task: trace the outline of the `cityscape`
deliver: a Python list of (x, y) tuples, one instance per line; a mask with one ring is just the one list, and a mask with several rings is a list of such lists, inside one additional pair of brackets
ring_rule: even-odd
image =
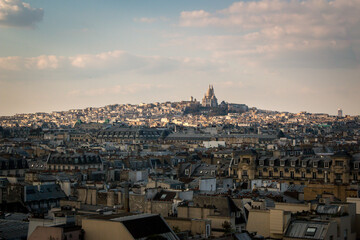
[(360, 2), (356, 0), (232, 0), (136, 1), (110, 0), (105, 2), (93, 1), (0, 0), (0, 239), (13, 240), (166, 240), (214, 239), (225, 240), (278, 239), (351, 240), (360, 239), (360, 80)]
[(344, 116), (340, 108), (337, 115), (279, 112), (259, 109), (242, 104), (218, 102), (214, 86), (209, 85), (201, 102), (192, 97), (187, 101), (129, 105), (116, 104), (98, 108), (75, 109), (61, 112), (22, 114), (0, 118), (1, 184), (2, 235), (6, 239), (101, 239), (106, 232), (109, 238), (130, 239), (183, 239), (201, 238), (230, 239), (255, 238), (294, 239), (312, 237), (316, 239), (333, 239), (337, 237), (356, 239), (358, 235), (356, 207), (359, 203), (360, 125), (359, 116)]

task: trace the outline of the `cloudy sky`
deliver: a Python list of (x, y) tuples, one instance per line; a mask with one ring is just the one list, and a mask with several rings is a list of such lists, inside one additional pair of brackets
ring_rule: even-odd
[(170, 1), (166, 0), (105, 0), (54, 1), (44, 0), (0, 0), (0, 115), (11, 115), (17, 113), (62, 110), (119, 103), (133, 103), (187, 100), (192, 96), (201, 100), (209, 84), (213, 84), (218, 100), (227, 102), (242, 103), (264, 109), (295, 112), (304, 111), (335, 114), (338, 108), (342, 108), (345, 114), (358, 115), (360, 111), (360, 0), (259, 0), (255, 1), (197, 0)]

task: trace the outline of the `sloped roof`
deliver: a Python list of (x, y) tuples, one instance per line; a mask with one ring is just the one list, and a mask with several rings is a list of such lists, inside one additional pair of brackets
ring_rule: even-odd
[(10, 220), (4, 220), (0, 219), (0, 239), (19, 239), (26, 238), (28, 231), (29, 222), (18, 221)]
[(50, 164), (72, 164), (76, 165), (87, 164), (98, 164), (102, 163), (100, 156), (96, 154), (92, 153), (85, 153), (83, 154), (51, 154), (48, 159), (47, 163)]
[(287, 229), (287, 230), (284, 237), (289, 237), (301, 239), (305, 238), (310, 239), (324, 239), (326, 235), (329, 225), (329, 223), (327, 222), (305, 221), (301, 221), (297, 220), (291, 223)]
[(132, 236), (136, 239), (144, 238), (149, 236), (168, 233), (171, 233), (171, 230), (164, 220), (158, 215), (142, 214), (138, 214), (140, 215), (134, 215), (132, 216), (119, 218), (111, 219), (113, 221), (117, 221), (122, 222)]
[(64, 192), (62, 190), (59, 185), (55, 184), (43, 184), (45, 185), (35, 186), (26, 186), (25, 189), (25, 202), (38, 201), (43, 200), (58, 199), (65, 198), (66, 196)]
[(172, 201), (176, 196), (176, 192), (162, 191), (158, 193), (157, 193), (153, 199), (153, 200), (158, 201)]

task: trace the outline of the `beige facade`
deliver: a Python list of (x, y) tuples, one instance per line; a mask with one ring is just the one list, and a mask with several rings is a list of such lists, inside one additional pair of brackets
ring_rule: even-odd
[(229, 216), (221, 216), (216, 213), (215, 208), (209, 207), (199, 207), (193, 206), (195, 207), (185, 206), (179, 206), (178, 209), (178, 217), (181, 218), (205, 219), (206, 219), (211, 221), (211, 230), (212, 228), (211, 235), (214, 236), (219, 236), (223, 235), (223, 226), (224, 222), (229, 222), (234, 230), (236, 226), (235, 219), (236, 218)]
[(232, 158), (232, 165), (230, 168), (230, 175), (237, 175), (239, 179), (245, 181), (253, 179), (257, 178), (256, 177), (256, 155), (252, 152), (234, 152)]
[(346, 201), (347, 197), (352, 197), (357, 196), (357, 189), (351, 189), (350, 185), (344, 185), (324, 184), (308, 184), (304, 189), (304, 200), (307, 201), (311, 200), (316, 199), (316, 197), (325, 193), (330, 194), (344, 202)]
[(248, 222), (246, 228), (247, 231), (251, 232), (255, 232), (260, 235), (266, 238), (272, 238), (281, 239), (290, 221), (291, 216), (290, 212), (285, 211), (278, 209), (264, 210), (256, 209), (252, 209), (249, 211)]
[(134, 239), (132, 236), (124, 226), (121, 222), (111, 221), (107, 221), (95, 219), (83, 219), (82, 222), (82, 227), (85, 232), (85, 235), (84, 240), (117, 240), (115, 239), (122, 240), (129, 240)]
[(311, 211), (312, 209), (311, 203), (306, 204), (299, 204), (285, 203), (277, 202), (275, 205), (275, 209), (277, 209), (291, 212), (292, 213), (296, 213), (305, 211), (306, 212)]
[(61, 227), (51, 227), (39, 226), (30, 234), (32, 235), (28, 236), (28, 240), (47, 240), (51, 239), (56, 240), (65, 240), (67, 239), (78, 240), (82, 239), (82, 233), (80, 227), (68, 230), (68, 228), (65, 232), (65, 229)]
[(255, 152), (246, 151), (244, 152), (234, 152), (229, 170), (230, 176), (237, 177), (240, 181), (244, 181), (256, 179), (269, 179), (280, 180), (297, 184), (305, 184), (309, 182), (337, 184), (344, 184), (357, 183), (358, 181), (360, 163), (350, 161), (352, 156), (344, 154), (336, 154), (332, 156), (320, 157), (321, 156), (303, 157), (264, 157), (258, 158)]
[(177, 229), (181, 231), (190, 231), (191, 235), (196, 236), (194, 235), (199, 235), (205, 238), (210, 237), (211, 233), (211, 222), (210, 220), (198, 219), (188, 218), (184, 218), (166, 217), (165, 219), (168, 224), (173, 230)]

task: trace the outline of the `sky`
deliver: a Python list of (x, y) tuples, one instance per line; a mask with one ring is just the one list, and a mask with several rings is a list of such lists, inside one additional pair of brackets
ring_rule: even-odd
[(97, 107), (113, 104), (140, 103), (188, 100), (192, 96), (200, 101), (211, 83), (220, 102), (241, 103), (262, 109), (293, 112), (306, 111), (310, 112), (336, 114), (339, 107), (345, 114), (360, 115), (360, 0), (268, 0), (246, 1), (214, 0), (184, 0), (180, 1), (156, 0), (105, 0), (64, 0), (60, 1), (38, 0), (0, 0), (0, 115), (12, 115), (18, 113), (47, 112), (89, 107)]

